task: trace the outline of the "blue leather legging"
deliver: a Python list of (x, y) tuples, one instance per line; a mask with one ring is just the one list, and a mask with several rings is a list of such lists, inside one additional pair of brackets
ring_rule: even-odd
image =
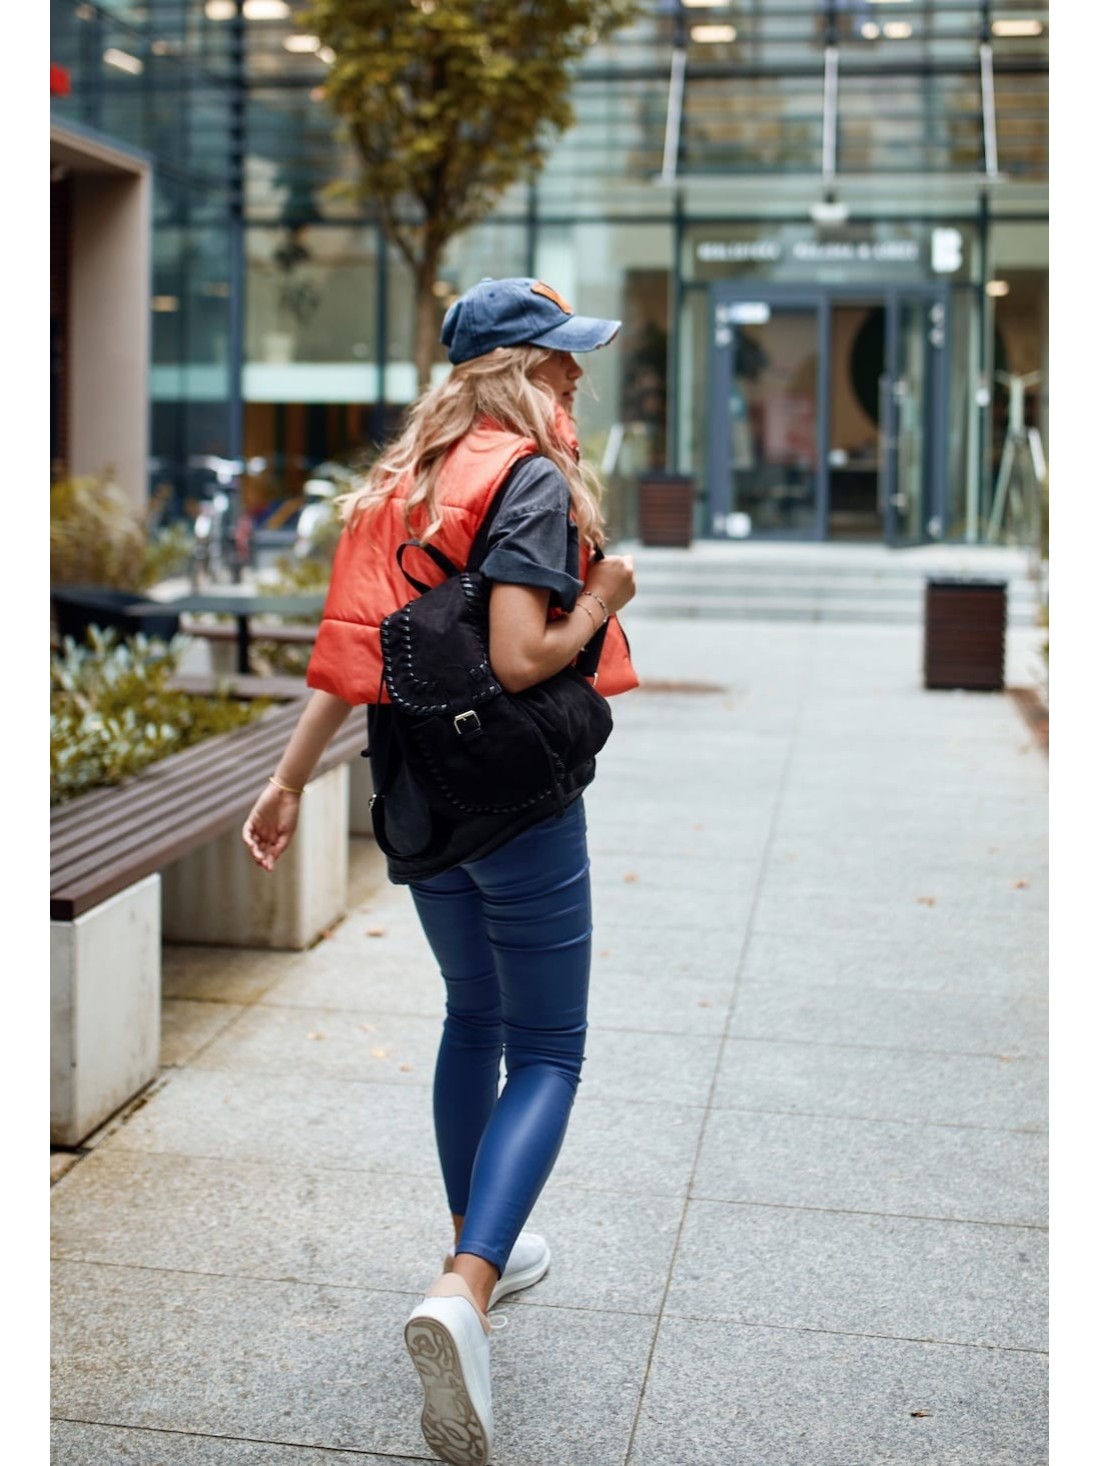
[[(450, 1210), (464, 1219), (458, 1251), (476, 1254), (502, 1270), (514, 1243), (552, 1169), (564, 1137), (583, 1062), (591, 939), (591, 911), (583, 798), (577, 798), (563, 814), (538, 823), (487, 856), (411, 886), (418, 914), (446, 982), (446, 1015), (435, 1073), (434, 1115), (438, 1149)], [(502, 1052), (507, 1076), (502, 1090), (498, 1085)]]

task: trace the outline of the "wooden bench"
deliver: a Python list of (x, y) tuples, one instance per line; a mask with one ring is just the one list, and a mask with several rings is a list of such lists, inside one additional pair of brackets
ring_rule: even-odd
[(161, 760), (118, 786), (92, 792), (51, 811), (51, 1142), (75, 1145), (156, 1077), (160, 1065), (160, 950), (162, 940), (302, 950), (348, 909), (349, 763), (369, 786), (366, 761), (359, 758), (366, 741), (363, 718), (357, 709), (334, 737), (310, 780), (294, 841), (270, 874), (255, 866), (240, 838), (240, 828), (267, 775), (274, 768), (304, 704), (301, 697), (262, 713), (254, 722)]
[[(182, 634), (208, 644), (210, 651), (210, 665), (215, 673), (224, 674), (238, 669), (240, 660), (240, 633), (238, 627), (230, 622), (202, 620), (187, 614), (180, 617), (180, 630)], [(261, 640), (281, 646), (312, 646), (316, 639), (318, 629), (316, 624), (289, 624), (283, 621), (256, 619), (250, 623), (249, 638), (251, 645)]]

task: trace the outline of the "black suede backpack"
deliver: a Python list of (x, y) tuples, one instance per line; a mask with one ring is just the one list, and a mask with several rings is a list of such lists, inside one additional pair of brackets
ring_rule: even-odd
[[(488, 551), (489, 533), (518, 462), (494, 497), (473, 542), (466, 568), (460, 568), (434, 546), (411, 540), (397, 548), (397, 561), (417, 596), (381, 621), (382, 678), (391, 699), (394, 735), (402, 757), (432, 808), (454, 823), (464, 816), (516, 814), (551, 800), (562, 811), (566, 776), (597, 755), (611, 734), (612, 716), (608, 702), (587, 679), (596, 673), (607, 624), (591, 640), (578, 662), (516, 695), (505, 690), (493, 674), (488, 655), (489, 581), (478, 569)], [(391, 758), (370, 806), (379, 848), (394, 856), (385, 832), (385, 800), (398, 773)], [(402, 560), (409, 549), (425, 554), (448, 578), (432, 588), (408, 573)]]

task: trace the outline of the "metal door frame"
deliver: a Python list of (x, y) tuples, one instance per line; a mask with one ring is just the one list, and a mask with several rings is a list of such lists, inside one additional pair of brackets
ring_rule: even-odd
[[(920, 542), (930, 541), (929, 523), (946, 524), (948, 444), (948, 343), (950, 339), (950, 294), (947, 282), (880, 283), (832, 285), (757, 282), (726, 280), (711, 282), (708, 293), (708, 315), (710, 378), (708, 453), (707, 533), (713, 538), (727, 538), (726, 517), (735, 507), (730, 446), (729, 404), (733, 353), (728, 308), (735, 303), (760, 302), (778, 309), (810, 309), (816, 313), (818, 348), (815, 505), (813, 540), (828, 539), (828, 449), (831, 433), (829, 362), (831, 358), (831, 305), (853, 301), (882, 303), (886, 313), (885, 373), (892, 384), (898, 375), (900, 301), (913, 299), (942, 308), (942, 340), (929, 359), (930, 370), (923, 411), (930, 435), (925, 470), (926, 501)], [(886, 494), (884, 542), (895, 545), (897, 524), (897, 403), (890, 389), (888, 422), (879, 426), (886, 439)], [(772, 531), (751, 538), (806, 540), (804, 531)]]

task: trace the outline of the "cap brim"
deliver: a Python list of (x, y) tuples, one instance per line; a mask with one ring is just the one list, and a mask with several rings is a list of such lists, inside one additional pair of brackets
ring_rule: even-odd
[(543, 334), (529, 341), (534, 345), (569, 352), (588, 352), (610, 344), (621, 329), (622, 322), (610, 320), (572, 315)]

